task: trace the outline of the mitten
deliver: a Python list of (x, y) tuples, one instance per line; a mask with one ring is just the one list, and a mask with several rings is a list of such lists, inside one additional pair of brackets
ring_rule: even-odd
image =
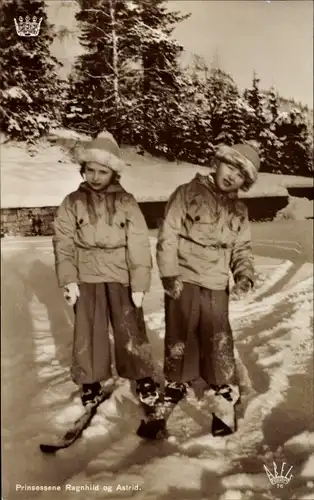
[(164, 290), (167, 295), (174, 299), (178, 299), (180, 296), (183, 289), (183, 283), (180, 277), (178, 276), (175, 276), (171, 277), (165, 277), (161, 279)]
[(253, 283), (252, 282), (249, 278), (243, 277), (237, 280), (235, 285), (232, 291), (232, 296), (236, 299), (241, 299), (251, 291), (253, 287)]
[(138, 308), (142, 307), (142, 304), (144, 296), (144, 292), (132, 292), (132, 298), (134, 305)]
[(68, 304), (68, 305), (73, 307), (76, 303), (77, 299), (80, 295), (78, 284), (74, 282), (70, 283), (69, 283), (63, 287), (63, 291), (64, 297)]

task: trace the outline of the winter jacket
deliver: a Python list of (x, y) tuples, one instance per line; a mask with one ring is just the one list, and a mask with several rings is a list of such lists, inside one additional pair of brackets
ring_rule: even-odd
[(57, 278), (61, 287), (71, 282), (97, 283), (102, 282), (116, 282), (131, 286), (132, 291), (148, 291), (150, 286), (152, 262), (147, 226), (142, 213), (133, 195), (125, 191), (119, 183), (111, 184), (105, 191), (99, 192), (94, 191), (85, 182), (80, 185), (78, 189), (66, 196), (57, 211), (54, 223), (55, 233), (53, 239)]
[(213, 290), (222, 290), (228, 287), (230, 269), (236, 282), (241, 277), (247, 277), (253, 283), (253, 276), (254, 272), (250, 230), (246, 206), (234, 195), (228, 195), (218, 190), (210, 176), (203, 176), (198, 173), (190, 183), (179, 186), (170, 198), (166, 210), (165, 217), (159, 230), (157, 249), (157, 262), (161, 277), (180, 276), (183, 281), (198, 285)]

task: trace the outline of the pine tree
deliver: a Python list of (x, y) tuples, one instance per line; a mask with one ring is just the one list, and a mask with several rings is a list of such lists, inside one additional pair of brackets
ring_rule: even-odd
[(208, 74), (206, 71), (205, 86), (204, 90), (209, 106), (209, 118), (211, 123), (213, 144), (216, 144), (222, 141), (219, 136), (222, 131), (222, 128), (225, 122), (226, 114), (226, 108), (228, 97), (232, 95), (236, 88), (236, 85), (231, 76), (219, 68), (213, 68)]
[(208, 68), (204, 60), (198, 56), (194, 56), (194, 60), (192, 66), (184, 73), (180, 77), (180, 90), (176, 93), (176, 97), (178, 105), (177, 113), (172, 117), (177, 126), (177, 132), (174, 136), (169, 138), (172, 144), (171, 150), (175, 151), (175, 157), (184, 161), (188, 161), (193, 163), (204, 164), (208, 163), (213, 151), (209, 104), (207, 97), (205, 95), (205, 84)]
[[(51, 126), (56, 124), (58, 117), (58, 90), (60, 82), (56, 72), (58, 61), (50, 55), (50, 45), (53, 40), (52, 26), (48, 23), (43, 0), (2, 0), (0, 7), (0, 48), (1, 52), (0, 115), (4, 132), (10, 138), (33, 141), (48, 131)], [(18, 20), (21, 15), (25, 21), (27, 15), (31, 17), (42, 18), (39, 35), (32, 37), (19, 37), (15, 30), (14, 17)]]
[(246, 140), (252, 140), (257, 141), (260, 145), (261, 163), (263, 167), (265, 159), (267, 147), (266, 145), (265, 130), (267, 130), (267, 120), (265, 114), (267, 115), (267, 101), (260, 91), (259, 86), (259, 79), (254, 71), (252, 88), (245, 90), (243, 95), (253, 112), (249, 117), (247, 123), (247, 133)]
[(139, 20), (138, 6), (126, 0), (80, 0), (81, 9), (75, 16), (81, 28), (80, 42), (85, 52), (77, 58), (73, 72), (70, 77), (71, 86), (64, 116), (64, 124), (69, 127), (92, 135), (105, 128), (111, 131), (119, 142), (121, 141), (121, 128), (131, 115), (133, 106), (129, 105), (128, 94), (133, 82), (138, 78), (137, 72), (132, 65), (140, 58), (140, 48), (135, 27)]
[(143, 105), (142, 110), (142, 145), (144, 149), (153, 152), (159, 151), (165, 153), (170, 157), (176, 156), (175, 149), (176, 138), (179, 130), (177, 120), (179, 112), (180, 79), (181, 73), (178, 63), (178, 58), (184, 48), (170, 36), (177, 24), (188, 17), (181, 15), (177, 12), (171, 12), (166, 9), (166, 0), (138, 0), (141, 7), (142, 34), (141, 41), (143, 79), (142, 84)]
[(203, 92), (202, 85), (198, 85), (194, 78), (184, 74), (181, 78), (182, 87), (178, 96), (178, 112), (172, 116), (177, 126), (177, 133), (171, 138), (172, 142), (172, 151), (174, 151), (176, 158), (188, 162), (205, 165), (209, 164), (213, 153), (212, 134), (210, 116), (209, 102)]
[(263, 166), (263, 171), (274, 173), (280, 172), (280, 168), (283, 154), (283, 142), (278, 137), (278, 129), (277, 122), (279, 114), (279, 108), (278, 95), (273, 86), (267, 94), (267, 104), (268, 112), (266, 120), (267, 124), (261, 134), (261, 137), (263, 141), (264, 151), (264, 156), (265, 160)]
[(246, 114), (246, 107), (244, 101), (240, 97), (235, 83), (229, 75), (219, 68), (214, 67), (210, 70), (202, 58), (195, 56), (192, 64), (189, 69), (190, 75), (190, 82), (186, 84), (183, 94), (180, 98), (184, 111), (184, 133), (185, 139), (183, 151), (185, 160), (204, 165), (209, 165), (213, 154), (215, 145), (221, 142), (232, 144), (245, 136), (245, 127), (244, 118)]
[(272, 118), (272, 123), (275, 123), (277, 119), (279, 112), (278, 94), (277, 93), (274, 88), (275, 87), (272, 87), (269, 92), (268, 95), (268, 102), (269, 108)]
[(236, 86), (233, 86), (228, 89), (222, 109), (221, 116), (222, 122), (221, 131), (217, 137), (216, 141), (231, 145), (242, 142), (244, 141), (247, 134), (246, 119), (246, 109), (242, 99)]
[(263, 113), (263, 105), (262, 103), (263, 97), (259, 89), (259, 83), (260, 81), (254, 72), (253, 80), (252, 89), (246, 89), (244, 92), (244, 97), (247, 101), (250, 106), (254, 111), (254, 116), (252, 116), (250, 122), (250, 126), (248, 129), (248, 135), (247, 139), (257, 140), (264, 128), (265, 124)]
[(287, 112), (280, 113), (277, 119), (277, 131), (279, 139), (281, 140), (283, 144), (280, 169), (280, 173), (295, 175), (306, 176), (313, 175), (313, 169), (311, 145), (311, 139), (307, 125), (306, 119), (302, 112), (296, 108), (294, 108)]
[[(160, 0), (140, 0), (136, 2), (129, 0), (80, 0), (81, 10), (75, 15), (81, 26), (80, 41), (86, 52), (77, 59), (71, 79), (71, 90), (69, 94), (69, 101), (64, 118), (65, 125), (87, 133), (95, 134), (100, 130), (106, 128), (114, 134), (119, 142), (143, 143), (147, 146), (144, 132), (152, 127), (152, 116), (156, 116), (156, 104), (160, 105), (164, 99), (156, 94), (158, 85), (164, 90), (171, 78), (172, 70), (169, 66), (171, 53), (168, 24), (175, 23), (175, 13), (167, 14)], [(155, 133), (150, 135), (155, 138)]]

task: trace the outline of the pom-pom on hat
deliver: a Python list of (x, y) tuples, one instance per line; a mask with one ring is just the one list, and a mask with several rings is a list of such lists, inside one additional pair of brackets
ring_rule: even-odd
[(243, 187), (243, 190), (247, 190), (256, 182), (260, 165), (260, 160), (259, 153), (255, 145), (248, 143), (242, 143), (231, 146), (225, 145), (219, 146), (215, 154), (215, 158), (219, 160), (224, 161), (233, 165), (240, 168), (246, 177), (246, 181)]
[(119, 147), (112, 134), (107, 131), (103, 131), (94, 139), (88, 142), (85, 142), (75, 149), (75, 157), (78, 163), (81, 164), (89, 162), (95, 162), (106, 166), (115, 172), (120, 173), (124, 170), (125, 164), (121, 157), (121, 152)]

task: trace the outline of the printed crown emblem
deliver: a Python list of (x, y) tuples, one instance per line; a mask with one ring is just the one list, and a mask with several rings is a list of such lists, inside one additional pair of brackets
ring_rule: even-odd
[(279, 475), (277, 470), (277, 466), (275, 462), (273, 462), (273, 472), (271, 471), (264, 465), (264, 468), (270, 481), (272, 485), (279, 485), (288, 484), (293, 476), (292, 474), (288, 476), (293, 466), (290, 467), (286, 474), (284, 474), (284, 467), (286, 464), (284, 461), (282, 464), (280, 475)]
[(19, 36), (23, 36), (27, 37), (38, 36), (42, 19), (41, 17), (38, 21), (35, 15), (31, 20), (30, 16), (27, 15), (24, 22), (22, 15), (18, 17), (18, 23), (15, 17), (14, 19), (15, 27), (16, 27), (16, 31)]

